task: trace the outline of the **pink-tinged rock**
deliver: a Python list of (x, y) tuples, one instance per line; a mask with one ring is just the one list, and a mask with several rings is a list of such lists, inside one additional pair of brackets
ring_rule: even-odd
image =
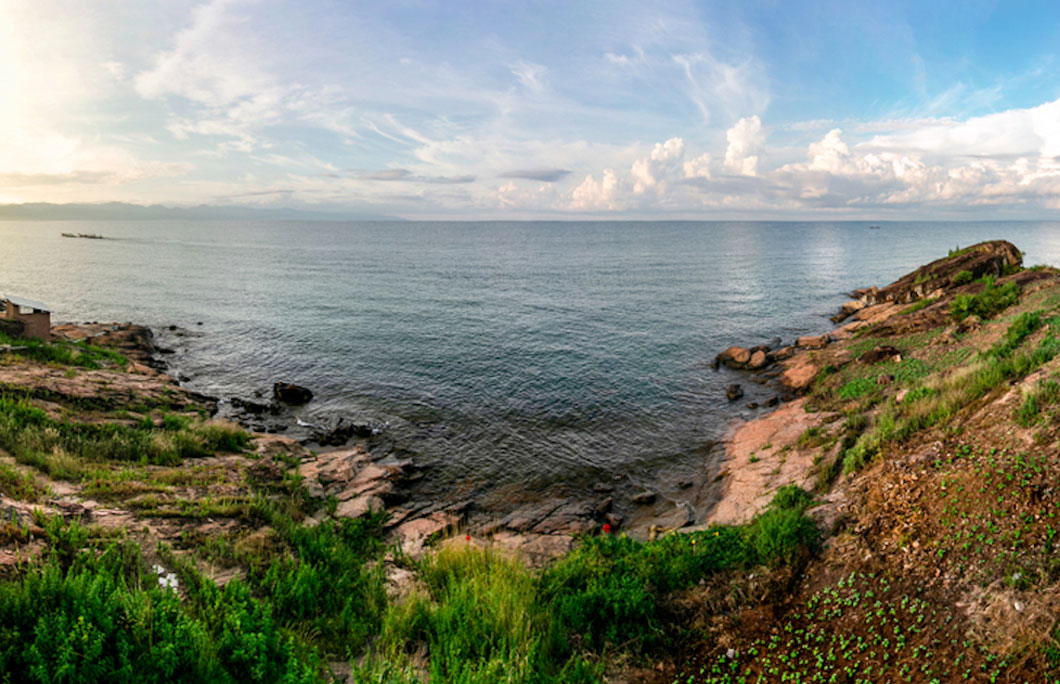
[(772, 360), (777, 361), (789, 359), (795, 354), (796, 349), (792, 346), (786, 346), (770, 353), (769, 356)]
[(752, 355), (750, 350), (746, 348), (736, 346), (732, 346), (717, 355), (715, 360), (715, 364), (719, 363), (731, 368), (739, 369), (745, 367), (750, 360)]
[(820, 371), (820, 367), (807, 357), (809, 356), (804, 354), (796, 357), (780, 376), (779, 381), (783, 385), (797, 391), (802, 391), (808, 389), (816, 379)]
[(747, 364), (749, 369), (756, 370), (764, 368), (768, 363), (768, 358), (766, 352), (762, 351), (757, 351), (752, 354)]
[(336, 518), (359, 518), (370, 513), (375, 513), (384, 510), (384, 504), (381, 498), (373, 494), (366, 494), (361, 496), (339, 503), (335, 513)]
[(827, 334), (815, 336), (807, 336), (799, 337), (796, 342), (796, 346), (805, 349), (819, 349), (823, 348), (828, 344), (830, 340)]
[[(394, 535), (404, 553), (415, 559), (422, 555), (429, 542), (453, 529), (460, 520), (457, 516), (447, 512), (439, 511), (422, 518), (418, 518), (401, 524), (394, 531)], [(466, 543), (461, 536), (460, 543)]]

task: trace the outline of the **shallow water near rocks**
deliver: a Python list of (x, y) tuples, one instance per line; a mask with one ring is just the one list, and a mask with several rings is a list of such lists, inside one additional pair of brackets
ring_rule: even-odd
[[(620, 475), (637, 488), (699, 476), (726, 424), (758, 414), (744, 405), (772, 397), (771, 390), (709, 363), (723, 347), (828, 330), (830, 316), (853, 288), (888, 282), (956, 247), (987, 239), (1008, 239), (1026, 252), (1025, 264), (1060, 263), (1060, 223), (903, 223), (780, 222), (93, 222), (0, 222), (0, 290), (41, 300), (54, 308), (53, 320), (129, 320), (153, 326), (177, 352), (168, 359), (191, 388), (219, 397), (266, 395), (277, 379), (310, 386), (317, 398), (292, 416), (313, 425), (338, 416), (389, 425), (377, 447), (411, 456), (429, 468), (431, 488), (437, 493), (512, 492), (558, 485), (582, 487)], [(747, 394), (738, 403), (725, 400), (725, 387), (740, 382)], [(61, 232), (101, 233), (107, 240), (65, 239)], [(164, 329), (171, 324), (192, 332), (179, 336)]]

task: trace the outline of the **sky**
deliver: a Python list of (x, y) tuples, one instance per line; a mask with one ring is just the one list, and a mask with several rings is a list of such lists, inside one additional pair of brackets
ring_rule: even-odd
[(259, 0), (0, 0), (0, 203), (116, 201), (177, 206), (212, 204), (361, 211), (424, 219), (646, 218), (727, 219), (808, 219), (1057, 218), (1060, 207), (1060, 2), (754, 0), (705, 2), (585, 1), (526, 2)]

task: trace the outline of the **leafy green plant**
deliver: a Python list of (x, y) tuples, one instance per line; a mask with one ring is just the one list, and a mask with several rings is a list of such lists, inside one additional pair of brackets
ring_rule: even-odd
[(189, 602), (184, 602), (168, 581), (163, 587), (156, 574), (148, 570), (135, 543), (116, 541), (99, 552), (83, 548), (89, 532), (75, 523), (65, 523), (56, 518), (46, 524), (55, 552), (38, 567), (27, 567), (17, 576), (0, 583), (0, 669), (10, 681), (43, 682), (306, 682), (320, 681), (318, 664), (314, 653), (299, 654), (265, 605), (254, 599), (237, 579), (220, 590), (210, 582), (191, 587)]
[(984, 287), (980, 292), (973, 295), (958, 294), (951, 305), (951, 315), (954, 320), (962, 320), (970, 315), (976, 315), (983, 319), (988, 318), (1007, 308), (1017, 300), (1020, 292), (1019, 285), (1013, 282), (1009, 282), (999, 287), (995, 287), (993, 276), (987, 276), (982, 279)]

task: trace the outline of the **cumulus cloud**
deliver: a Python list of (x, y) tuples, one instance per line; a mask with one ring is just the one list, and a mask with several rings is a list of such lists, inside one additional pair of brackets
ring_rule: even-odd
[(756, 175), (758, 160), (758, 151), (762, 148), (765, 138), (759, 117), (755, 115), (750, 117), (740, 118), (726, 133), (727, 145), (725, 155), (725, 164), (728, 169), (737, 174), (751, 176)]
[(580, 210), (596, 210), (603, 209), (612, 210), (616, 209), (616, 195), (618, 188), (618, 178), (613, 169), (605, 169), (599, 182), (591, 174), (587, 175), (580, 185), (574, 188), (571, 194), (570, 208)]
[(712, 159), (710, 153), (704, 153), (696, 157), (684, 162), (682, 166), (685, 179), (710, 179), (711, 175), (710, 168)]
[(634, 182), (634, 193), (641, 194), (650, 188), (654, 188), (661, 183), (665, 183), (666, 178), (672, 174), (674, 170), (680, 168), (684, 153), (684, 142), (681, 138), (673, 137), (662, 143), (655, 144), (649, 157), (635, 161), (631, 168), (631, 176)]

